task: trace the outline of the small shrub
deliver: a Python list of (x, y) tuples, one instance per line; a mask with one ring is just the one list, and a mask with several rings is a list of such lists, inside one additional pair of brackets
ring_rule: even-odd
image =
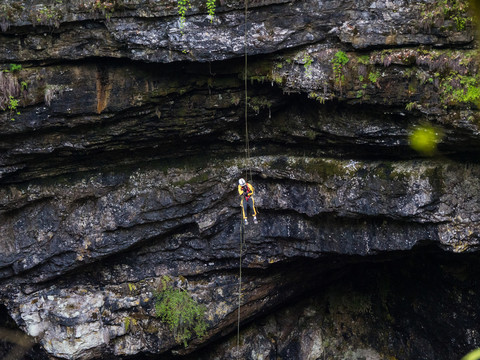
[(475, 20), (470, 15), (470, 6), (469, 1), (463, 0), (440, 0), (442, 1), (433, 2), (429, 4), (421, 4), (421, 13), (420, 26), (427, 30), (431, 30), (432, 27), (439, 27), (444, 25), (445, 20), (450, 20), (454, 22), (456, 31), (461, 31), (465, 29), (468, 24)]
[(11, 23), (19, 19), (21, 15), (25, 8), (20, 2), (14, 2), (10, 4), (5, 3), (0, 5), (0, 30), (4, 32), (9, 29)]
[(62, 17), (62, 8), (63, 4), (62, 0), (57, 0), (52, 4), (44, 5), (40, 8), (37, 7), (30, 11), (30, 18), (33, 25), (37, 24), (58, 28), (60, 24)]
[(18, 102), (17, 98), (21, 95), (21, 90), (20, 85), (16, 76), (11, 73), (7, 69), (7, 71), (0, 72), (0, 110), (10, 110), (11, 112), (17, 108)]
[(18, 64), (10, 64), (10, 72), (16, 72), (22, 70), (22, 65)]
[(16, 119), (13, 117), (13, 113), (16, 113), (16, 115), (20, 115), (21, 114), (17, 109), (19, 105), (19, 100), (10, 95), (9, 98), (9, 103), (8, 101), (7, 107), (11, 115), (12, 116), (11, 121), (13, 121)]
[(160, 292), (156, 294), (155, 308), (156, 316), (160, 318), (169, 328), (172, 332), (177, 343), (183, 343), (186, 348), (188, 346), (188, 342), (194, 334), (199, 337), (203, 337), (206, 331), (205, 314), (206, 309), (204, 305), (199, 305), (190, 295), (185, 289), (172, 286), (172, 279), (165, 275), (162, 279), (162, 287)]
[(342, 51), (338, 51), (334, 56), (335, 57), (331, 60), (334, 77), (334, 80), (335, 84), (339, 86), (340, 90), (341, 92), (342, 90), (342, 82), (343, 84), (345, 78), (343, 72), (343, 68), (349, 61), (349, 59), (347, 55)]
[(114, 0), (108, 1), (110, 0), (95, 0), (92, 6), (92, 10), (101, 12), (105, 17), (109, 21), (111, 17), (116, 8), (119, 6), (118, 1)]

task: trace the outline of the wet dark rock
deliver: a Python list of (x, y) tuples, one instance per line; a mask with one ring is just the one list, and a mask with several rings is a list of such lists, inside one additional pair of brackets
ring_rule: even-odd
[[(436, 13), (435, 2), (377, 1), (254, 1), (249, 5), (247, 48), (249, 53), (247, 106), (250, 158), (245, 158), (244, 27), (243, 2), (221, 1), (211, 24), (203, 3), (194, 1), (181, 30), (175, 2), (131, 1), (117, 4), (113, 12), (102, 13), (88, 1), (23, 3), (7, 0), (5, 16), (0, 14), (0, 68), (9, 69), (11, 63), (21, 63), (23, 69), (1, 73), (11, 86), (0, 89), (1, 99), (19, 99), (18, 111), (0, 110), (0, 299), (20, 329), (35, 339), (48, 356), (67, 359), (176, 357), (224, 359), (241, 357), (246, 359), (395, 358), (453, 359), (479, 344), (478, 290), (474, 282), (480, 237), (480, 185), (478, 108), (470, 87), (478, 88), (478, 60), (470, 21), (460, 30), (451, 18), (427, 25), (424, 12)], [(166, 276), (206, 307), (207, 334), (202, 338), (193, 338), (185, 349), (155, 313), (155, 298)], [(233, 343), (237, 320), (241, 217), (236, 186), (239, 177), (249, 177), (255, 187), (260, 224), (246, 227), (242, 252), (242, 344), (238, 350)], [(428, 122), (442, 139), (430, 158), (410, 149), (408, 134)], [(336, 74), (332, 65), (338, 53), (349, 59)], [(46, 8), (55, 16), (41, 20), (31, 15)]]

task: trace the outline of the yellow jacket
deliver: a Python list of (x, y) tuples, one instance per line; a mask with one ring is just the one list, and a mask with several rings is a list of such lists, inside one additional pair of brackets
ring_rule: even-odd
[(238, 189), (239, 195), (243, 195), (247, 197), (249, 197), (253, 195), (254, 191), (253, 186), (248, 183), (246, 183), (248, 190), (245, 195), (242, 185), (238, 185)]

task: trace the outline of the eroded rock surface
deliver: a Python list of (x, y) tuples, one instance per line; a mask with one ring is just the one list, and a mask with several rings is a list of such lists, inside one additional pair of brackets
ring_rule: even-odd
[[(243, 359), (396, 358), (452, 359), (480, 343), (475, 263), (480, 239), (478, 195), (480, 188), (478, 98), (478, 59), (472, 24), (462, 1), (446, 13), (432, 1), (254, 1), (249, 5), (247, 47), (250, 56), (247, 70), (248, 100), (245, 107), (244, 38), (244, 2), (220, 1), (211, 23), (203, 3), (193, 2), (182, 29), (175, 2), (115, 1), (113, 7), (98, 8), (93, 1), (47, 2), (42, 3), (6, 1), (2, 6), (0, 44), (0, 89), (0, 285), (2, 302), (21, 330), (37, 340), (45, 352), (56, 358), (79, 359), (156, 355), (198, 358), (236, 358), (239, 350)], [(155, 314), (155, 298), (167, 275), (206, 308), (207, 335), (190, 340), (187, 349), (176, 341), (170, 329)], [(236, 331), (237, 319), (241, 218), (236, 188), (238, 177), (252, 177), (260, 223), (246, 227), (242, 252), (242, 346), (237, 349), (231, 334)], [(441, 139), (433, 157), (426, 157), (410, 149), (408, 136), (414, 128), (429, 123)], [(247, 112), (251, 158), (245, 158), (245, 108)], [(424, 275), (409, 289), (410, 276), (421, 271)], [(429, 301), (447, 309), (436, 323), (437, 310)], [(455, 276), (462, 280), (458, 288), (451, 289)], [(465, 268), (455, 258), (464, 252)], [(465, 331), (449, 335), (462, 325)], [(413, 302), (414, 314), (405, 309)], [(438, 280), (428, 285), (429, 276)], [(19, 101), (13, 110), (11, 99)]]

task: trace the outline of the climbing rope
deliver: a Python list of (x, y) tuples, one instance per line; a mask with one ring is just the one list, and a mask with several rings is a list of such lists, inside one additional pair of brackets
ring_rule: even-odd
[[(245, 176), (247, 183), (250, 175), (251, 180), (250, 153), (248, 127), (248, 59), (247, 36), (247, 26), (248, 4), (248, 0), (244, 0), (244, 6), (245, 10), (244, 19), (244, 62), (244, 92), (245, 96), (244, 101), (245, 107), (244, 111), (245, 123)], [(242, 291), (242, 269), (243, 247), (245, 243), (245, 230), (242, 216), (240, 227), (239, 261), (239, 273), (238, 296), (237, 325), (237, 358), (240, 359), (240, 331), (241, 313)], [(250, 170), (250, 174), (248, 174), (248, 170)]]
[[(247, 26), (247, 18), (248, 4), (248, 0), (245, 0), (245, 20), (244, 27), (245, 25), (244, 38), (244, 96), (245, 94), (244, 102), (245, 110), (244, 108), (245, 126), (245, 178), (248, 183), (249, 180), (249, 174), (251, 179), (250, 152), (249, 142), (248, 123), (248, 60), (247, 33), (248, 35)], [(250, 169), (250, 174), (247, 173)]]
[(241, 311), (241, 306), (242, 288), (241, 290), (242, 282), (242, 261), (243, 249), (244, 235), (244, 231), (243, 218), (240, 227), (240, 235), (239, 258), (239, 274), (238, 295), (238, 299), (237, 322), (237, 358), (240, 359), (240, 328), (241, 314), (240, 309)]

